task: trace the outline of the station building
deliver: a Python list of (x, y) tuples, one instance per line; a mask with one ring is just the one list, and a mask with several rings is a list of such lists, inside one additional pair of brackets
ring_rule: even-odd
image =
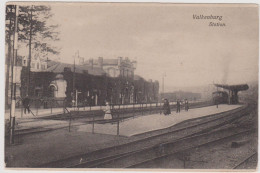
[(104, 105), (106, 101), (107, 101), (113, 104), (126, 104), (148, 102), (157, 102), (159, 94), (159, 81), (148, 81), (141, 77), (134, 74), (134, 71), (136, 67), (136, 61), (131, 61), (130, 59), (121, 57), (114, 59), (105, 59), (101, 58), (91, 59), (88, 61), (73, 65), (59, 62), (53, 63), (53, 65), (46, 69), (33, 71), (30, 72), (30, 85), (27, 86), (28, 75), (28, 67), (23, 67), (21, 74), (21, 96), (24, 97), (27, 93), (27, 87), (29, 88), (29, 97), (37, 99), (54, 99), (56, 102), (56, 106), (62, 106), (65, 99), (67, 104), (70, 104), (76, 100), (78, 106), (85, 105)]
[(130, 59), (126, 57), (127, 58), (118, 57), (120, 58), (114, 59), (103, 59), (103, 57), (99, 57), (98, 59), (88, 59), (90, 60), (86, 63), (83, 63), (93, 68), (99, 68), (103, 69), (106, 74), (110, 77), (114, 77), (113, 78), (121, 76), (122, 77), (129, 78), (133, 78), (134, 76), (134, 71), (136, 68), (136, 61), (130, 61)]

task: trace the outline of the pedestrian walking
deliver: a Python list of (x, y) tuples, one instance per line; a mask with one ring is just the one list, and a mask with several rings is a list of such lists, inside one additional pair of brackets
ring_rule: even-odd
[(188, 111), (189, 107), (189, 104), (187, 99), (185, 99), (185, 111)]
[(105, 111), (105, 114), (104, 119), (108, 120), (106, 119), (112, 119), (112, 116), (110, 107), (109, 102), (106, 102), (106, 107), (104, 111)]
[(26, 114), (26, 110), (27, 110), (29, 114), (30, 112), (30, 100), (28, 96), (28, 94), (23, 100), (24, 113)]
[(164, 103), (163, 108), (164, 115), (168, 115), (172, 113), (171, 112), (169, 102), (167, 99), (164, 99)]
[(180, 109), (181, 105), (179, 98), (177, 101), (177, 108), (176, 112), (179, 113), (180, 113)]

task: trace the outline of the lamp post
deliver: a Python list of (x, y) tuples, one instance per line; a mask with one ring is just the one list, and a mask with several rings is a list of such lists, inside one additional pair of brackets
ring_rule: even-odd
[(29, 39), (29, 50), (28, 65), (28, 78), (26, 91), (26, 95), (30, 96), (28, 95), (30, 95), (29, 89), (30, 83), (31, 68), (32, 52), (32, 37), (33, 21), (32, 14), (34, 6), (32, 5), (30, 9), (30, 24)]
[(77, 50), (77, 52), (74, 57), (73, 73), (73, 92), (72, 90), (73, 94), (73, 99), (72, 97), (73, 101), (73, 106), (77, 105), (76, 104), (75, 99), (76, 101), (76, 94), (77, 94), (75, 90), (75, 82), (76, 78), (75, 80), (76, 76), (75, 72), (76, 68), (75, 64), (76, 66), (75, 62), (76, 54), (78, 55), (77, 57), (79, 57), (79, 50), (78, 52)]
[(17, 57), (18, 39), (18, 34), (17, 30), (18, 20), (19, 10), (19, 6), (16, 5), (15, 12), (15, 21), (14, 36), (14, 40), (13, 38), (14, 43), (13, 52), (12, 69), (12, 82), (11, 99), (11, 103), (10, 120), (10, 144), (14, 144), (14, 138), (15, 120), (15, 114), (16, 96), (16, 73)]

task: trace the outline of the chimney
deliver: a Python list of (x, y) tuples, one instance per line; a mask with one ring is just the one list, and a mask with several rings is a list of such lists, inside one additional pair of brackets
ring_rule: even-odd
[(118, 57), (118, 66), (120, 66), (122, 61), (122, 57)]

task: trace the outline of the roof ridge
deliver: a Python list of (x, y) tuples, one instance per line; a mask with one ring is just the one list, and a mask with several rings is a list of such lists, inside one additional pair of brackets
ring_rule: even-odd
[(46, 68), (47, 72), (51, 67), (53, 69), (50, 71), (53, 71), (57, 68), (60, 63), (60, 62), (56, 64), (52, 66), (50, 66), (47, 70)]

